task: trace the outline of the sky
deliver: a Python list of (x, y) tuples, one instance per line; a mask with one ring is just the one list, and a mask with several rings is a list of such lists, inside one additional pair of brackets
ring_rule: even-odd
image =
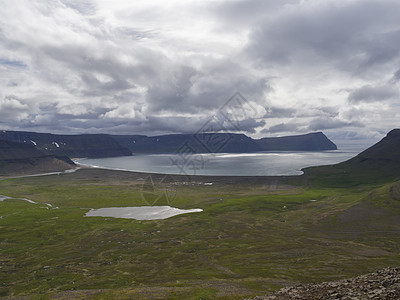
[(98, 133), (154, 135), (172, 133), (190, 133), (198, 131), (206, 122), (220, 111), (233, 95), (240, 93), (251, 111), (241, 116), (238, 126), (226, 127), (231, 131), (241, 132), (253, 137), (278, 136), (322, 131), (332, 139), (356, 140), (381, 138), (391, 129), (398, 127), (400, 112), (400, 0), (202, 0), (134, 1), (116, 0), (0, 0), (0, 129), (60, 133)]

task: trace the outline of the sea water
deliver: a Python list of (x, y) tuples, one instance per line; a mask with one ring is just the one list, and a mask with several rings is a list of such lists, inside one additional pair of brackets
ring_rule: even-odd
[(347, 149), (343, 150), (310, 152), (266, 152), (237, 154), (225, 153), (219, 153), (197, 154), (185, 153), (185, 155), (176, 154), (138, 155), (96, 159), (78, 159), (79, 164), (109, 169), (133, 171), (151, 173), (174, 174), (201, 175), (226, 176), (270, 176), (293, 175), (299, 175), (303, 173), (300, 169), (312, 166), (317, 166), (333, 164), (345, 161), (353, 157), (359, 153), (359, 149)]

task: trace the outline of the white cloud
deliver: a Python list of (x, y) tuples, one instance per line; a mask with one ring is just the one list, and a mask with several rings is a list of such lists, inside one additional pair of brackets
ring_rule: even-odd
[[(398, 126), (393, 116), (400, 114), (398, 85), (400, 62), (400, 4), (394, 0), (297, 1), (237, 0), (180, 0), (162, 1), (86, 0), (34, 1), (20, 0), (10, 1), (0, 0), (0, 105), (1, 127), (60, 132), (108, 132), (149, 134), (195, 130), (224, 103), (235, 91), (239, 91), (250, 101), (257, 112), (252, 119), (243, 120), (242, 129), (252, 134), (285, 131), (293, 133), (309, 130), (348, 131), (360, 130), (379, 132)], [(374, 105), (383, 99), (386, 105)]]

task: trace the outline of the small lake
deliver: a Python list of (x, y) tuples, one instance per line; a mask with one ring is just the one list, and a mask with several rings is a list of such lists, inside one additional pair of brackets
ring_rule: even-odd
[(172, 154), (140, 155), (94, 159), (78, 159), (77, 163), (90, 166), (118, 170), (124, 170), (151, 173), (174, 174), (201, 175), (224, 176), (268, 176), (291, 175), (299, 175), (303, 173), (301, 169), (306, 167), (333, 164), (348, 160), (356, 155), (361, 151), (351, 149), (349, 150), (323, 151), (317, 152), (268, 152), (237, 154), (224, 153), (192, 154), (180, 155)]
[(202, 209), (180, 209), (168, 206), (143, 206), (139, 207), (112, 207), (96, 209), (92, 209), (88, 212), (86, 214), (87, 217), (93, 216), (121, 218), (141, 220), (155, 220), (166, 219), (178, 215), (189, 213), (202, 212)]

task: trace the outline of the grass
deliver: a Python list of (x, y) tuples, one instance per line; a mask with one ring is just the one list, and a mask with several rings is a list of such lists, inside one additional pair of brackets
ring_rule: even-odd
[[(96, 299), (112, 298), (235, 299), (269, 292), (286, 285), (304, 282), (316, 282), (349, 277), (400, 263), (400, 225), (397, 220), (400, 209), (400, 202), (397, 198), (398, 183), (392, 182), (342, 186), (330, 188), (320, 180), (314, 185), (304, 185), (302, 178), (257, 178), (250, 180), (243, 178), (197, 178), (188, 183), (177, 177), (151, 190), (157, 205), (169, 205), (180, 208), (202, 208), (204, 212), (177, 216), (166, 220), (144, 221), (84, 216), (89, 208), (148, 205), (148, 193), (143, 198), (143, 187), (147, 188), (145, 174), (92, 169), (83, 169), (75, 173), (51, 176), (0, 180), (0, 195), (33, 199), (38, 205), (15, 199), (0, 201), (0, 296), (18, 296), (29, 295), (45, 299), (55, 296), (67, 299), (84, 296)], [(177, 196), (172, 198), (160, 197), (166, 189)], [(212, 181), (213, 185), (206, 186), (201, 183)], [(53, 204), (50, 209), (45, 203)]]

